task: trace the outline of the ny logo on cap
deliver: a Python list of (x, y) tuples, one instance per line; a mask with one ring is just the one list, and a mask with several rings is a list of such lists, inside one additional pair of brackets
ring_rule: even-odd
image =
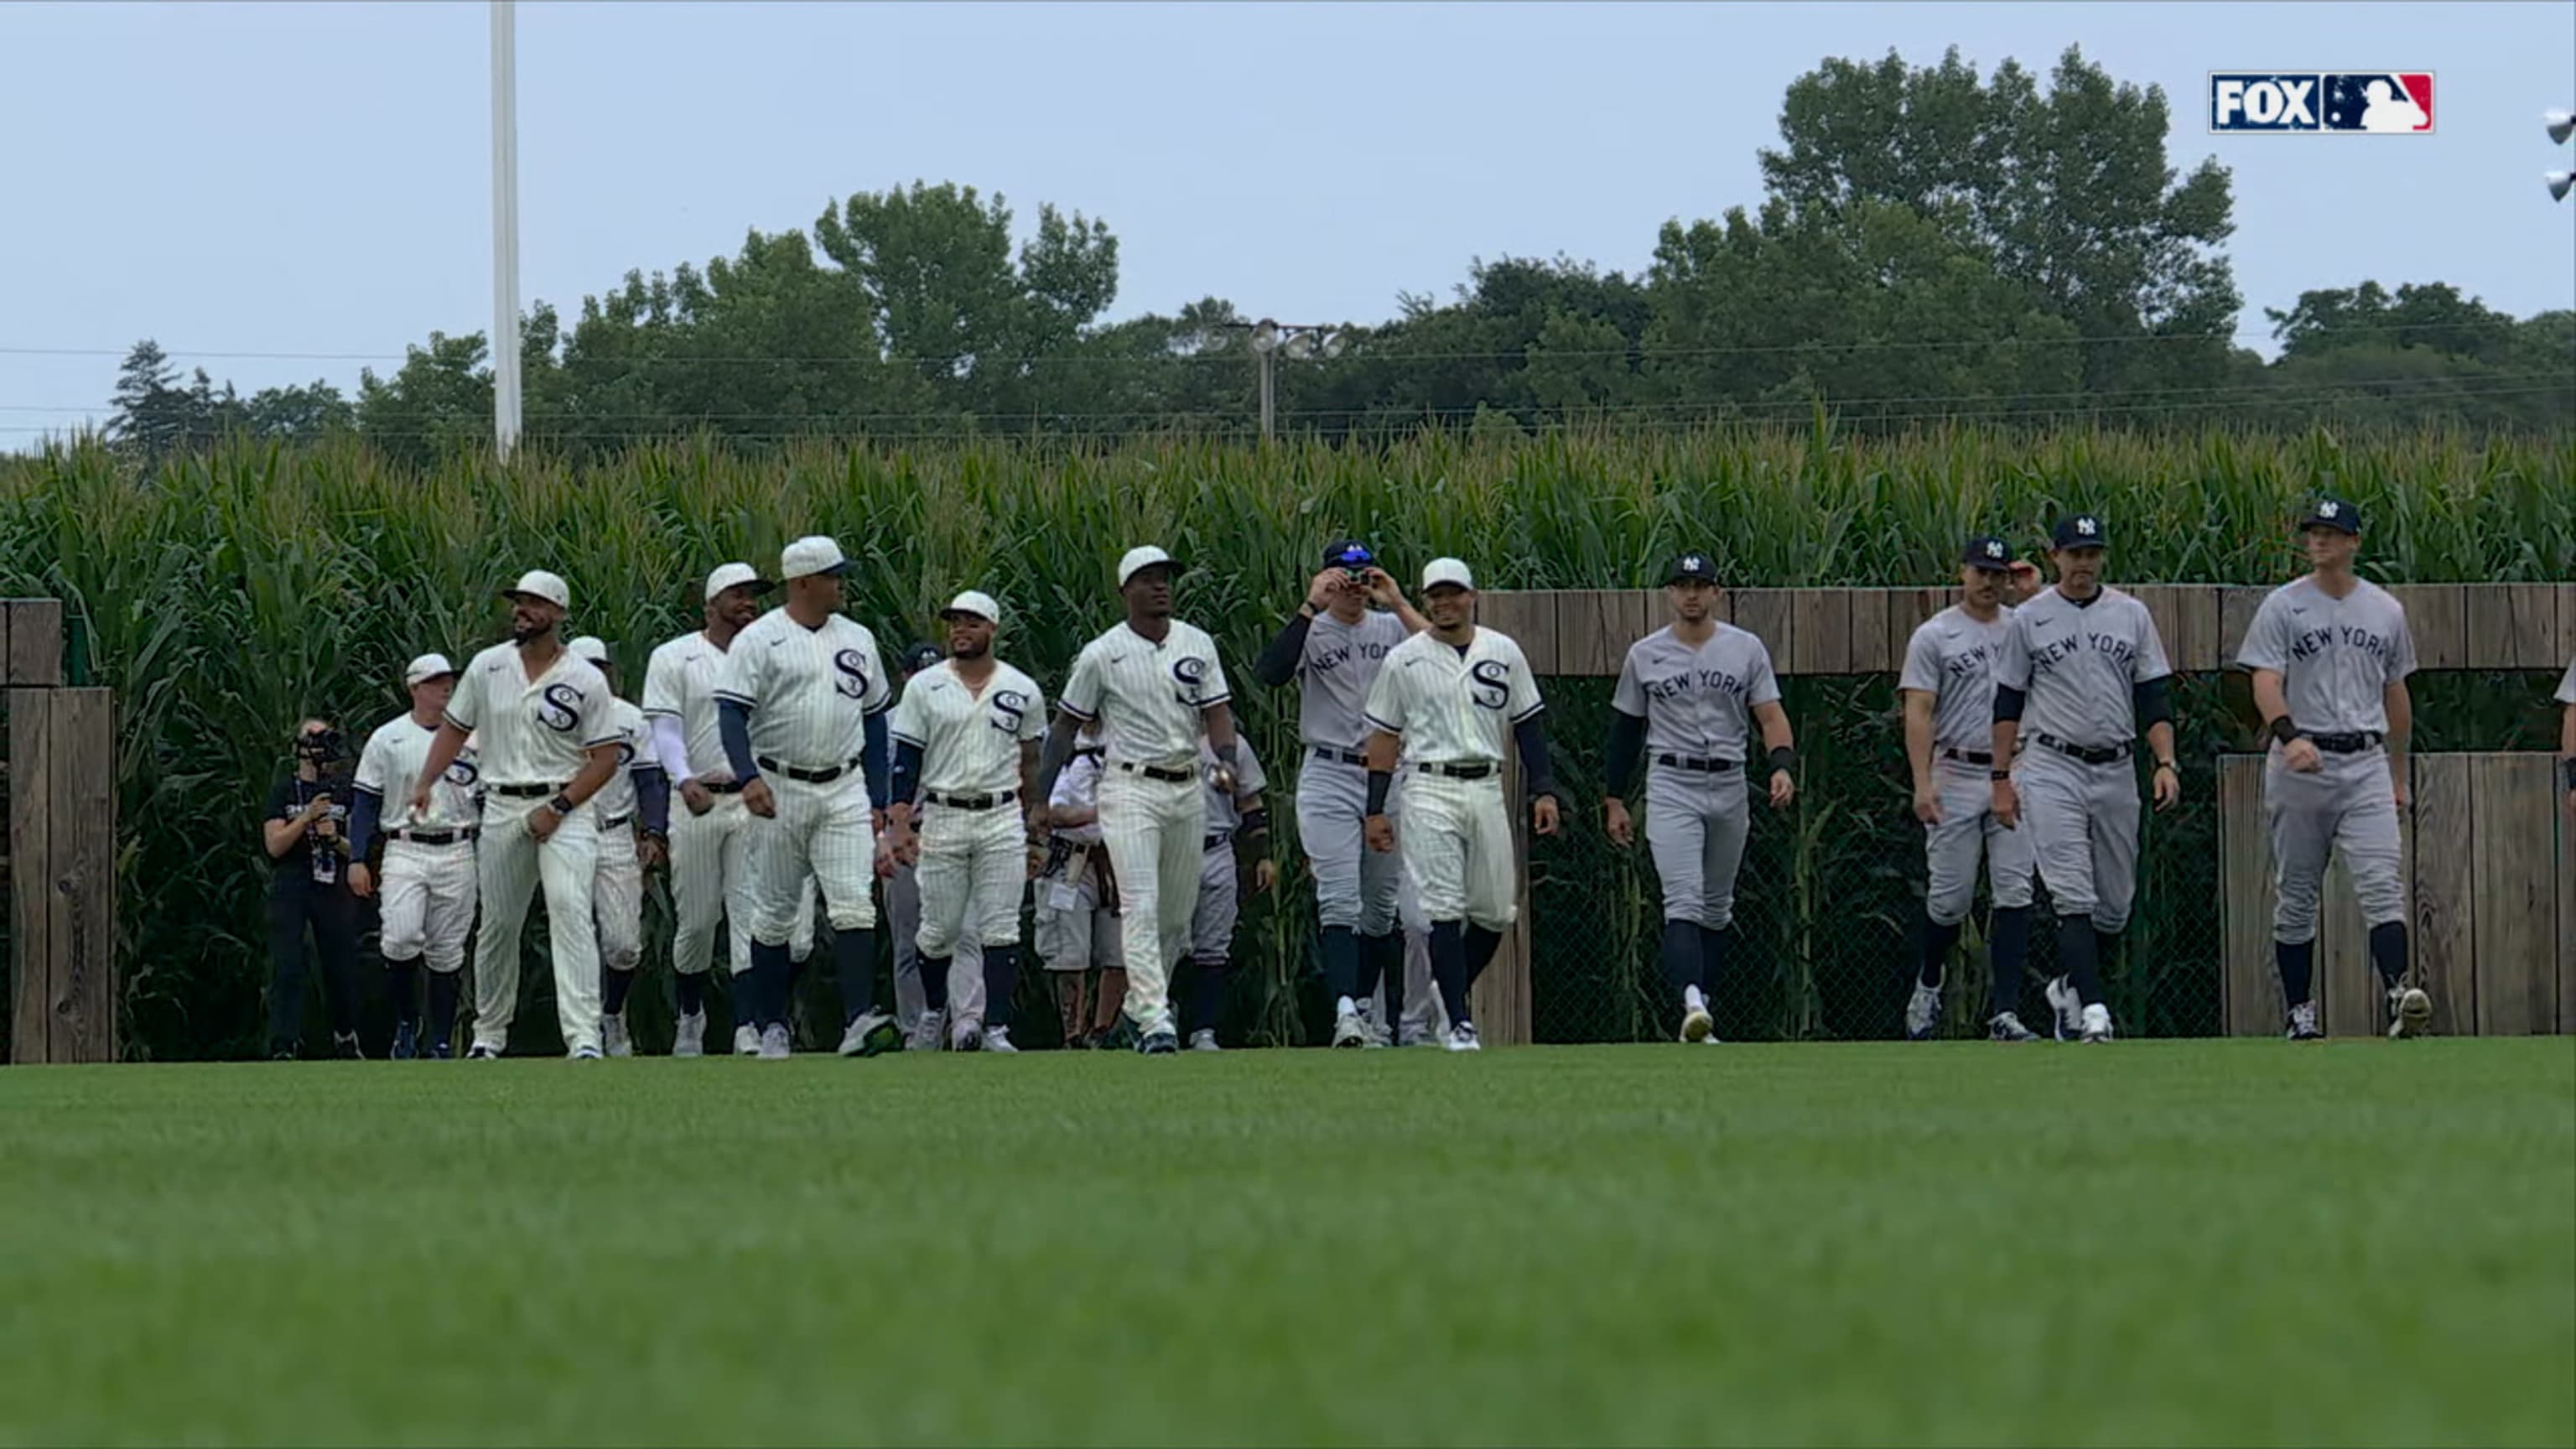
[(2099, 530), (2096, 521), (2089, 516), (2078, 518), (2075, 522), (2075, 529), (2077, 533), (2087, 536), (2095, 535)]
[(1684, 556), (1683, 567), (1686, 571), (1698, 571), (1706, 566), (1701, 556), (1693, 554)]
[(2331, 519), (2339, 516), (2339, 505), (2334, 501), (2328, 500), (2320, 503), (2317, 512), (2320, 517)]
[(1994, 558), (1999, 558), (2003, 556), (2003, 547), (1999, 541), (1989, 540), (1984, 547), (1984, 551), (1987, 557)]

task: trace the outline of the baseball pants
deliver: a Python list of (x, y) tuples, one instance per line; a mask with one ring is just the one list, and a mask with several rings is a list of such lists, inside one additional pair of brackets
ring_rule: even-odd
[(2133, 759), (2088, 765), (2049, 747), (2033, 745), (2012, 769), (2023, 817), (2019, 828), (2029, 834), (2038, 872), (2059, 918), (2089, 917), (2098, 933), (2118, 933), (2128, 922), (2136, 890), (2140, 799)]
[[(708, 971), (719, 921), (727, 923), (729, 969), (736, 974), (749, 969), (750, 924), (754, 913), (747, 859), (750, 816), (738, 793), (718, 793), (704, 816), (691, 814), (674, 791), (670, 832), (671, 886), (676, 923), (673, 947), (674, 970), (689, 975)], [(814, 929), (810, 884), (791, 937), (791, 954), (799, 960), (811, 955)]]
[(642, 955), (642, 902), (643, 874), (631, 818), (620, 824), (600, 826), (593, 896), (600, 956), (604, 970), (635, 971)]
[[(1399, 866), (1398, 918), (1401, 924), (1404, 947), (1403, 1011), (1399, 1029), (1408, 1028), (1427, 1041), (1446, 1028), (1447, 1017), (1431, 968), (1428, 919), (1422, 915), (1417, 894)], [(1371, 1006), (1377, 1022), (1387, 1023), (1387, 995), (1390, 983), (1381, 979)]]
[(1201, 783), (1195, 768), (1178, 781), (1155, 780), (1115, 764), (1103, 774), (1099, 789), (1099, 821), (1121, 892), (1122, 945), (1128, 972), (1126, 1015), (1144, 1033), (1172, 1030), (1168, 974), (1188, 937), (1204, 855), (1205, 805)]
[(910, 875), (916, 919), (910, 931), (897, 922), (897, 941), (913, 943), (912, 952), (898, 952), (898, 972), (905, 954), (913, 958), (914, 1019), (921, 1014), (919, 963), (921, 957), (950, 959), (947, 1004), (952, 1022), (981, 1021), (984, 1015), (983, 950), (991, 946), (1016, 946), (1020, 940), (1020, 915), (1026, 880), (1026, 845), (1022, 819), (1008, 806), (972, 812), (947, 806), (925, 805), (921, 822), (920, 856), (915, 868), (897, 871), (898, 880)]
[(1731, 924), (1735, 887), (1749, 827), (1747, 781), (1742, 766), (1721, 772), (1696, 772), (1658, 765), (1650, 768), (1646, 784), (1644, 831), (1662, 888), (1663, 918), (1722, 930)]
[(1205, 848), (1190, 925), (1191, 958), (1195, 961), (1214, 965), (1228, 961), (1239, 914), (1238, 869), (1230, 837)]
[(2264, 800), (2275, 872), (2274, 939), (2292, 945), (2316, 939), (2321, 886), (2330, 853), (2341, 858), (2351, 878), (2365, 924), (2376, 926), (2405, 920), (2401, 838), (2387, 756), (2381, 748), (2348, 754), (2321, 753), (2322, 768), (2312, 775), (2289, 771), (2276, 744), (2266, 765)]
[[(898, 1029), (909, 1037), (916, 1029), (927, 1005), (920, 975), (920, 953), (917, 940), (921, 919), (921, 900), (917, 865), (900, 865), (886, 882), (886, 909), (893, 940), (895, 1012)], [(952, 961), (949, 982), (949, 1012), (954, 1020), (983, 1019), (982, 947), (967, 933), (961, 933)]]
[(396, 836), (385, 843), (381, 881), (378, 886), (381, 955), (391, 961), (422, 960), (431, 971), (453, 974), (462, 968), (475, 917), (477, 893), (476, 846), (470, 839), (442, 845), (418, 845)]
[[(1395, 928), (1401, 867), (1399, 856), (1368, 851), (1365, 842), (1366, 768), (1316, 756), (1309, 751), (1294, 800), (1299, 837), (1314, 879), (1321, 927), (1344, 927), (1364, 936), (1380, 936)], [(1391, 818), (1402, 813), (1401, 788), (1390, 794), (1388, 812)]]
[(1036, 946), (1048, 971), (1081, 972), (1095, 966), (1110, 970), (1124, 969), (1123, 926), (1118, 911), (1101, 905), (1097, 873), (1084, 868), (1088, 857), (1078, 856), (1064, 868), (1073, 878), (1051, 877), (1039, 882), (1036, 921)]
[[(792, 780), (781, 772), (767, 776), (776, 806), (774, 818), (751, 817), (746, 865), (752, 899), (751, 936), (764, 945), (789, 946), (800, 914), (810, 920), (808, 879), (821, 890), (829, 922), (835, 930), (872, 929), (876, 923), (874, 884), (875, 831), (864, 777), (853, 771), (825, 783)], [(735, 964), (738, 973), (749, 969), (749, 951)]]
[(1513, 839), (1500, 777), (1492, 774), (1481, 780), (1459, 780), (1419, 773), (1407, 782), (1406, 821), (1398, 841), (1403, 868), (1418, 894), (1422, 914), (1428, 922), (1461, 921), (1499, 932), (1516, 920)]
[(563, 818), (551, 837), (541, 844), (528, 832), (527, 819), (534, 811), (547, 808), (547, 797), (517, 798), (493, 792), (487, 798), (483, 828), (476, 854), (481, 926), (476, 952), (475, 1045), (502, 1051), (515, 1015), (520, 981), (520, 936), (532, 895), (541, 885), (545, 896), (559, 1025), (567, 1050), (600, 1046), (600, 962), (592, 898), (597, 869), (598, 838), (595, 814), (586, 806)]
[(1981, 854), (1985, 864), (1993, 906), (2006, 909), (2030, 907), (2033, 899), (2034, 858), (2031, 831), (2004, 828), (1993, 818), (1990, 769), (1960, 761), (1935, 760), (1934, 781), (1943, 816), (1940, 823), (1926, 826), (1927, 887), (1926, 908), (1930, 921), (1944, 927), (1962, 923), (1972, 906)]

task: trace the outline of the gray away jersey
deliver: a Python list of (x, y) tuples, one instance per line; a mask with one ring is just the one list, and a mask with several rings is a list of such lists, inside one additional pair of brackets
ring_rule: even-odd
[(2098, 748), (2120, 745), (2136, 737), (2133, 686), (2172, 673), (2149, 611), (2137, 598), (2105, 585), (2089, 606), (2080, 606), (2052, 587), (2014, 610), (2010, 632), (1994, 667), (1994, 684), (2023, 691), (2027, 699), (2020, 723), (2024, 739), (2043, 733), (2079, 747)]
[(1677, 638), (1670, 625), (1637, 641), (1628, 651), (1613, 696), (1614, 709), (1646, 721), (1645, 748), (1649, 759), (1659, 754), (1744, 761), (1753, 735), (1751, 708), (1781, 698), (1770, 656), (1760, 638), (1742, 629), (1721, 622), (1707, 641), (1695, 647)]
[(1389, 652), (1409, 635), (1406, 627), (1393, 613), (1371, 610), (1357, 624), (1345, 625), (1327, 612), (1311, 621), (1300, 663), (1300, 737), (1307, 745), (1359, 751), (1371, 730), (1363, 717), (1370, 686)]
[(2282, 676), (2290, 718), (2299, 728), (2316, 733), (2386, 732), (2385, 690), (2415, 670), (2415, 651), (2402, 605), (2385, 590), (2364, 580), (2338, 601), (2305, 576), (2273, 590), (2262, 602), (2240, 649), (2238, 663), (2245, 668), (2272, 671)]
[(1898, 687), (1934, 695), (1934, 747), (1984, 753), (1991, 748), (1995, 662), (2010, 635), (2013, 610), (2002, 608), (1992, 622), (1982, 623), (1957, 604), (1929, 618), (1910, 636)]

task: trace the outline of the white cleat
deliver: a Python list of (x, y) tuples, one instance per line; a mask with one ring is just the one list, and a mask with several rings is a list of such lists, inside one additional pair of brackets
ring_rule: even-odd
[(1451, 1052), (1475, 1052), (1481, 1049), (1477, 1029), (1471, 1021), (1461, 1021), (1452, 1025), (1447, 1035), (1445, 1043), (1446, 1049)]
[(2019, 1019), (2017, 1013), (2006, 1011), (1992, 1018), (1988, 1024), (1988, 1037), (1989, 1041), (2014, 1043), (2039, 1041), (2038, 1034), (2028, 1029)]
[(2106, 1005), (2096, 1003), (2083, 1007), (2080, 1040), (2086, 1043), (2107, 1043), (2113, 1039), (2113, 1024)]
[(1195, 1052), (1217, 1052), (1221, 1050), (1216, 1033), (1213, 1028), (1200, 1028), (1190, 1034), (1187, 1045), (1187, 1050)]
[(2285, 1036), (2288, 1041), (2311, 1041), (2326, 1039), (2320, 1026), (2316, 1004), (2311, 1000), (2292, 1007), (2288, 1014)]
[(569, 1060), (601, 1060), (603, 1051), (597, 1046), (586, 1041), (567, 1054)]
[(1336, 1018), (1330, 1045), (1338, 1049), (1361, 1049), (1368, 1045), (1368, 1025), (1357, 1011), (1340, 1012)]
[(1912, 991), (1905, 1013), (1906, 1040), (1923, 1041), (1933, 1038), (1939, 1015), (1940, 1001), (1939, 988), (1921, 985), (1919, 979)]
[(1681, 1023), (1679, 1041), (1688, 1044), (1700, 1044), (1709, 1041), (1714, 1035), (1713, 1017), (1704, 1006), (1688, 1008)]
[(917, 1020), (906, 1044), (906, 1050), (912, 1052), (935, 1052), (941, 1049), (945, 1022), (945, 1011), (925, 1009)]
[(622, 1015), (602, 1017), (602, 1032), (605, 1055), (612, 1058), (628, 1058), (634, 1055), (632, 1040)]
[(791, 1057), (792, 1049), (787, 1028), (783, 1025), (772, 1025), (764, 1030), (759, 1036), (758, 1057), (763, 1060), (783, 1060)]
[(985, 1032), (980, 1022), (970, 1018), (958, 1022), (950, 1033), (950, 1050), (958, 1052), (975, 1052), (983, 1049), (985, 1044)]
[(848, 1024), (836, 1048), (837, 1055), (846, 1058), (861, 1055), (865, 1047), (867, 1035), (884, 1019), (871, 1012), (863, 1014)]
[(735, 1027), (733, 1051), (737, 1056), (757, 1056), (761, 1045), (761, 1034), (758, 1028), (747, 1024)]
[(2055, 1039), (2063, 1042), (2080, 1040), (2083, 1028), (2083, 1008), (2079, 995), (2065, 976), (2049, 979), (2044, 989), (2046, 999), (2055, 1016)]
[(2416, 987), (2388, 992), (2389, 1013), (2391, 1020), (2387, 1035), (2392, 1039), (2405, 1039), (2423, 1036), (2429, 1032), (2432, 1016), (2432, 1004), (2427, 993)]
[(502, 1055), (502, 1049), (497, 1046), (477, 1041), (471, 1046), (466, 1054), (466, 1060), (499, 1060)]
[(707, 1022), (703, 1011), (697, 1013), (682, 1015), (676, 1021), (672, 1057), (701, 1057), (704, 1053), (704, 1042)]
[(987, 1053), (1017, 1054), (1019, 1049), (1010, 1042), (1007, 1026), (993, 1026), (985, 1029), (982, 1036), (981, 1050)]

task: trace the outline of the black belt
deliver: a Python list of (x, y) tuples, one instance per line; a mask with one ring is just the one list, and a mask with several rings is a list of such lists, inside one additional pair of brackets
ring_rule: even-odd
[(601, 820), (599, 828), (605, 830), (613, 830), (630, 824), (634, 818), (633, 812)]
[(1655, 757), (1655, 763), (1663, 766), (1701, 773), (1720, 774), (1736, 770), (1740, 767), (1741, 761), (1715, 758), (1700, 758), (1663, 754)]
[(2114, 746), (2092, 747), (2077, 745), (2043, 732), (2034, 734), (2033, 739), (2041, 745), (2083, 763), (2097, 765), (2113, 763), (2129, 758), (2134, 753), (2134, 741), (2123, 741)]
[(1363, 753), (1343, 750), (1327, 746), (1314, 746), (1312, 752), (1316, 758), (1349, 765), (1365, 765), (1367, 756)]
[(722, 795), (738, 794), (744, 789), (743, 782), (730, 780), (718, 782), (701, 780), (697, 783), (711, 794)]
[(821, 769), (806, 769), (788, 766), (768, 757), (761, 757), (755, 761), (760, 769), (803, 783), (823, 784), (831, 782), (849, 774), (859, 766), (860, 761), (854, 758), (838, 766)]
[(2377, 747), (2384, 741), (2384, 735), (2375, 730), (2333, 734), (2311, 734), (2304, 736), (2319, 750), (2327, 753), (2346, 754), (2358, 754)]
[(1203, 837), (1203, 851), (1212, 851), (1225, 844), (1231, 839), (1230, 835), (1224, 834), (1211, 834)]
[(1418, 763), (1413, 768), (1418, 772), (1459, 780), (1480, 780), (1498, 773), (1499, 765), (1492, 762), (1473, 762), (1469, 763)]
[(400, 830), (391, 833), (389, 838), (411, 844), (429, 846), (442, 846), (474, 840), (479, 833), (479, 827), (468, 826), (460, 829), (436, 831)]
[(507, 798), (535, 798), (551, 796), (564, 788), (559, 784), (527, 784), (513, 785), (503, 784), (490, 787), (494, 793)]
[(983, 811), (1011, 802), (1017, 798), (1017, 790), (1007, 790), (994, 794), (965, 796), (924, 793), (923, 800), (928, 804), (970, 811)]
[(1977, 766), (1991, 766), (1993, 757), (1990, 751), (1967, 751), (1946, 747), (1939, 752), (1942, 759), (1962, 762)]
[(1117, 768), (1122, 772), (1141, 775), (1147, 779), (1167, 783), (1180, 783), (1194, 781), (1197, 777), (1196, 772), (1188, 769), (1173, 769), (1130, 762), (1119, 762)]

